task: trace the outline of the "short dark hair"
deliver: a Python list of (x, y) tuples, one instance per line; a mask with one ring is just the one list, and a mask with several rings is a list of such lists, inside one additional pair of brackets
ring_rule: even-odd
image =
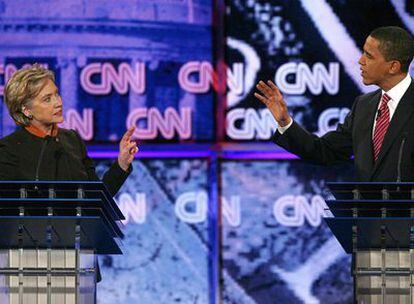
[(401, 71), (405, 73), (408, 72), (409, 66), (413, 58), (414, 52), (414, 43), (412, 35), (405, 30), (399, 27), (395, 26), (388, 26), (384, 27), (381, 27), (374, 30), (370, 33), (371, 37), (379, 41), (379, 49), (381, 53), (387, 61), (396, 60), (401, 63)]

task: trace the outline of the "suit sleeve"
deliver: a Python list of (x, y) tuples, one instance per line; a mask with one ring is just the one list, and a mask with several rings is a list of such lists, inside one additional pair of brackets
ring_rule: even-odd
[(357, 98), (351, 110), (346, 117), (343, 123), (338, 125), (336, 130), (327, 133), (321, 137), (315, 135), (308, 132), (295, 122), (283, 133), (283, 135), (276, 131), (272, 138), (273, 142), (290, 152), (298, 156), (302, 159), (315, 164), (324, 165), (331, 165), (347, 161), (349, 160), (353, 153), (353, 138), (352, 134), (353, 130), (353, 123), (356, 105), (359, 98)]
[[(115, 196), (129, 175), (132, 171), (132, 166), (128, 167), (128, 171), (124, 171), (119, 165), (117, 160), (111, 166), (104, 174), (102, 180), (112, 196)], [(85, 144), (77, 132), (73, 131), (77, 138), (81, 147), (81, 151), (84, 165), (89, 180), (95, 181), (100, 180), (96, 173), (95, 167), (92, 159), (88, 156)]]
[(17, 172), (18, 164), (18, 158), (12, 153), (12, 149), (6, 144), (2, 143), (0, 143), (0, 180), (15, 180), (16, 178), (15, 173)]

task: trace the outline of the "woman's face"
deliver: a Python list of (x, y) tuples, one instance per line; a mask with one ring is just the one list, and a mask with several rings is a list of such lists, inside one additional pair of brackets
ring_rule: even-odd
[(33, 117), (31, 124), (38, 127), (43, 128), (48, 128), (52, 125), (62, 123), (64, 119), (62, 109), (62, 100), (59, 94), (58, 89), (53, 81), (47, 78), (45, 85), (39, 93), (27, 106), (25, 114), (31, 114)]

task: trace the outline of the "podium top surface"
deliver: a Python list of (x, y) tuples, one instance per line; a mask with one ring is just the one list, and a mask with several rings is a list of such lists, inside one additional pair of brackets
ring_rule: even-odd
[(22, 200), (26, 199), (41, 198), (48, 198), (50, 189), (53, 189), (55, 195), (54, 199), (58, 200), (65, 198), (77, 198), (79, 190), (82, 190), (86, 198), (95, 199), (100, 199), (110, 207), (116, 215), (116, 220), (121, 220), (126, 219), (119, 209), (113, 198), (106, 187), (103, 182), (99, 181), (0, 181), (0, 198), (20, 199), (22, 190), (26, 191), (26, 198), (21, 198)]
[(0, 192), (4, 190), (18, 190), (22, 188), (29, 188), (37, 186), (41, 189), (56, 188), (56, 190), (77, 190), (80, 186), (85, 190), (98, 190), (105, 191), (109, 196), (109, 193), (102, 181), (27, 181), (23, 180), (21, 181), (0, 181)]
[(374, 190), (391, 189), (395, 189), (398, 187), (404, 187), (405, 189), (414, 187), (414, 182), (328, 182), (327, 185), (331, 190), (336, 190), (351, 191), (355, 189), (367, 190), (369, 189)]

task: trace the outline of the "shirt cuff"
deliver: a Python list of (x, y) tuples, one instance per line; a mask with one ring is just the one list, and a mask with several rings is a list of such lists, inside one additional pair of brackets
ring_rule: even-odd
[(284, 126), (285, 127), (278, 126), (278, 129), (277, 127), (278, 132), (282, 135), (293, 123), (293, 119), (292, 118), (288, 125)]

